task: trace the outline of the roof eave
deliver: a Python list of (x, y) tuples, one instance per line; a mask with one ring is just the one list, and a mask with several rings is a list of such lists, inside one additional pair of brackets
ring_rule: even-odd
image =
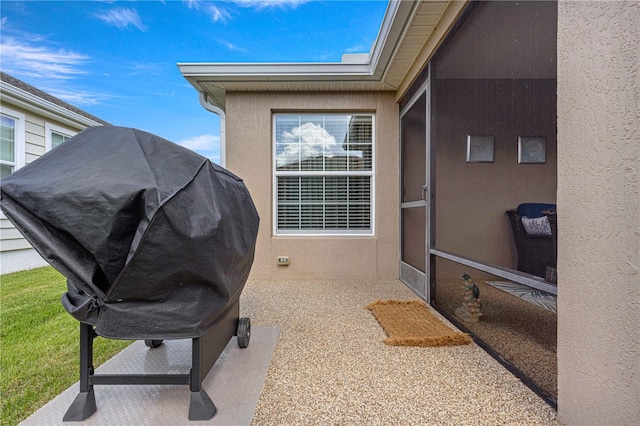
[[(183, 75), (197, 91), (208, 94), (208, 102), (224, 110), (227, 87), (237, 83), (254, 83), (263, 87), (270, 84), (276, 87), (278, 83), (335, 83), (342, 88), (344, 83), (353, 83), (354, 90), (382, 90), (397, 91), (407, 84), (390, 79), (388, 74), (392, 63), (401, 48), (404, 37), (410, 30), (411, 24), (419, 12), (422, 2), (410, 0), (391, 0), (384, 15), (378, 35), (369, 55), (362, 55), (362, 62), (358, 62), (358, 58), (343, 58), (343, 62), (335, 63), (177, 63), (178, 67)], [(468, 0), (444, 0), (449, 6), (453, 3), (459, 3), (457, 7), (448, 8), (449, 19), (458, 12)], [(445, 32), (453, 20), (445, 25), (437, 25), (438, 33)], [(441, 36), (428, 46), (434, 50)], [(450, 13), (452, 9), (456, 9), (455, 14)], [(425, 56), (423, 51), (421, 56), (423, 60)], [(369, 83), (363, 85), (357, 83)]]
[(46, 117), (62, 123), (66, 125), (82, 129), (86, 127), (93, 126), (103, 125), (104, 123), (96, 121), (49, 101), (41, 98), (33, 94), (2, 81), (0, 81), (0, 94), (4, 102), (10, 103), (32, 113)]
[[(355, 82), (370, 81), (382, 83), (384, 73), (398, 46), (398, 42), (404, 30), (405, 24), (409, 17), (416, 10), (415, 2), (391, 0), (384, 16), (378, 35), (371, 52), (366, 61), (362, 63), (341, 62), (337, 63), (178, 63), (178, 68), (185, 78), (200, 92), (206, 92), (200, 83), (251, 82)], [(224, 95), (225, 91), (221, 88), (213, 97), (212, 102), (224, 109), (225, 102)]]
[(280, 79), (294, 81), (304, 81), (309, 79), (336, 80), (347, 80), (353, 77), (375, 77), (380, 75), (382, 66), (390, 60), (404, 29), (406, 20), (416, 9), (416, 2), (391, 0), (389, 4), (376, 40), (373, 46), (371, 54), (367, 56), (367, 61), (362, 63), (340, 62), (329, 63), (325, 62), (291, 63), (274, 62), (266, 63), (183, 63), (177, 64), (184, 77), (215, 76), (215, 81), (224, 81), (228, 76), (231, 82), (246, 78), (249, 79), (259, 77), (260, 80)]
[(370, 55), (370, 66), (372, 74), (378, 79), (382, 80), (390, 62), (394, 57), (400, 45), (400, 41), (403, 35), (407, 30), (407, 22), (410, 22), (412, 17), (416, 12), (419, 6), (419, 2), (411, 1), (394, 1), (390, 1), (382, 22), (379, 33)]
[(178, 67), (185, 78), (198, 92), (208, 92), (202, 84), (209, 83), (220, 85), (214, 93), (209, 89), (209, 102), (225, 110), (226, 89), (221, 86), (225, 83), (259, 82), (264, 83), (284, 82), (291, 83), (318, 82), (336, 82), (341, 83), (371, 81), (378, 80), (371, 70), (371, 64), (321, 63), (179, 63)]
[(270, 80), (274, 79), (289, 80), (328, 79), (338, 79), (350, 76), (364, 76), (371, 75), (370, 64), (320, 63), (177, 63), (181, 73), (186, 77), (215, 77), (215, 81)]

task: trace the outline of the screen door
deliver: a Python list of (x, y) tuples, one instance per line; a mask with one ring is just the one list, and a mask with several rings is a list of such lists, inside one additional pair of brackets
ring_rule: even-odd
[(414, 99), (401, 113), (401, 204), (401, 261), (400, 270), (401, 280), (410, 287), (421, 297), (428, 301), (429, 295), (427, 257), (428, 227), (427, 222), (429, 191), (428, 185), (427, 150), (428, 121), (427, 86), (414, 97)]

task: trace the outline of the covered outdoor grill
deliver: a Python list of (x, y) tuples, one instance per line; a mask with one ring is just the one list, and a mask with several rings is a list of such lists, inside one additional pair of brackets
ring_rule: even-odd
[[(200, 384), (233, 335), (237, 335), (240, 347), (248, 345), (250, 333), (249, 318), (239, 318), (239, 298), (253, 262), (259, 218), (249, 193), (241, 179), (196, 153), (156, 136), (136, 129), (107, 126), (89, 128), (2, 180), (0, 204), (7, 217), (42, 256), (66, 277), (68, 290), (61, 298), (64, 309), (81, 322), (80, 392), (63, 420), (84, 420), (96, 411), (93, 384), (189, 384), (191, 391), (189, 419), (209, 419), (215, 414), (215, 407)], [(165, 339), (193, 339), (192, 372), (182, 375), (129, 375), (107, 376), (93, 374), (92, 343), (96, 334), (107, 338), (145, 340), (148, 347), (155, 347)]]

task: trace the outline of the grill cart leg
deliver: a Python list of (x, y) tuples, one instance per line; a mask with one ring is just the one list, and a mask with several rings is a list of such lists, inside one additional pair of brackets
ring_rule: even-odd
[(93, 339), (96, 336), (92, 326), (84, 323), (80, 323), (80, 392), (76, 397), (68, 409), (64, 416), (63, 421), (82, 421), (88, 418), (95, 413), (97, 409), (93, 387), (90, 383), (90, 377), (93, 373), (92, 357), (93, 347)]
[[(199, 337), (192, 340), (192, 367), (190, 373), (190, 380), (191, 400), (188, 420), (208, 420), (216, 414), (216, 407), (202, 387), (202, 383), (212, 367), (224, 350), (231, 338), (238, 333), (239, 313), (239, 304), (237, 301), (224, 316), (211, 330)], [(248, 318), (246, 318), (240, 334), (248, 341)]]
[(191, 391), (188, 419), (191, 420), (209, 420), (215, 415), (217, 410), (214, 404), (206, 392), (202, 389), (196, 392)]
[[(192, 368), (190, 374), (190, 389), (191, 393), (188, 420), (209, 420), (215, 415), (217, 410), (214, 404), (206, 392), (201, 386), (203, 371), (201, 371), (202, 365), (201, 338), (194, 338), (192, 341)], [(208, 370), (203, 373), (205, 377)]]

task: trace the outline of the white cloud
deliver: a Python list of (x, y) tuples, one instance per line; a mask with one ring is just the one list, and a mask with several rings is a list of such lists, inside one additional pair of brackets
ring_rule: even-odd
[(115, 96), (109, 94), (103, 93), (72, 90), (67, 90), (55, 88), (49, 88), (45, 86), (40, 88), (51, 95), (77, 106), (97, 105), (103, 102), (103, 101), (115, 98)]
[(219, 22), (217, 21), (225, 22), (232, 17), (227, 9), (215, 6), (215, 5), (207, 3), (203, 11), (208, 14), (211, 18), (212, 22)]
[(166, 68), (166, 64), (156, 63), (135, 63), (131, 65), (126, 65), (125, 68), (129, 70), (129, 76), (140, 75), (140, 74), (147, 75), (154, 75), (161, 74)]
[[(200, 0), (182, 0), (190, 9), (198, 10), (208, 15), (213, 22), (220, 22), (224, 23), (233, 17), (232, 16), (233, 8), (222, 7), (211, 2)], [(311, 0), (232, 0), (232, 2), (238, 6), (248, 8), (253, 8), (259, 10), (278, 7), (283, 8), (289, 7), (295, 9), (298, 5), (306, 3)]]
[(109, 25), (117, 27), (119, 29), (124, 29), (130, 26), (137, 27), (141, 32), (146, 32), (146, 28), (143, 24), (136, 10), (134, 9), (121, 8), (109, 10), (105, 13), (95, 14), (96, 17)]
[(242, 48), (237, 46), (230, 42), (224, 40), (218, 39), (216, 41), (224, 46), (229, 50), (233, 51), (237, 51), (247, 53), (247, 49)]
[(246, 7), (252, 7), (258, 9), (281, 7), (281, 8), (288, 7), (295, 8), (301, 4), (307, 3), (310, 0), (234, 0), (234, 2), (241, 6)]
[(220, 164), (220, 137), (215, 135), (207, 134), (188, 138), (187, 138), (177, 142), (177, 144), (196, 152), (201, 155), (208, 158), (215, 163)]
[(95, 105), (115, 97), (107, 93), (91, 92), (73, 87), (71, 81), (83, 77), (87, 74), (86, 67), (91, 58), (87, 55), (68, 50), (46, 46), (43, 37), (36, 34), (25, 33), (21, 38), (31, 42), (19, 41), (9, 36), (5, 36), (0, 39), (0, 51), (2, 55), (2, 70), (7, 73), (23, 80), (29, 80), (40, 89), (56, 97), (78, 106)]
[(311, 122), (307, 122), (289, 131), (283, 131), (282, 140), (278, 141), (280, 145), (276, 154), (276, 162), (278, 167), (297, 163), (312, 158), (323, 156), (327, 157), (342, 156), (355, 156), (362, 157), (362, 151), (345, 151), (342, 145), (342, 142), (338, 143), (335, 137), (319, 125)]
[(90, 58), (89, 56), (63, 49), (53, 49), (40, 45), (31, 45), (16, 40), (11, 37), (3, 37), (0, 43), (0, 50), (2, 53), (2, 66), (4, 71), (10, 74), (14, 73), (33, 77), (53, 79), (68, 79), (84, 74), (82, 67)]
[(220, 137), (215, 135), (206, 134), (204, 135), (196, 136), (181, 140), (178, 144), (186, 148), (196, 151), (201, 151), (199, 150), (208, 151), (215, 150), (220, 148)]
[(367, 47), (365, 45), (362, 44), (349, 48), (346, 49), (346, 53), (368, 53), (369, 51)]
[(187, 0), (184, 1), (189, 9), (194, 9), (202, 12), (208, 15), (212, 22), (225, 22), (232, 17), (227, 8), (216, 6), (215, 4), (208, 2), (204, 2), (197, 0)]

